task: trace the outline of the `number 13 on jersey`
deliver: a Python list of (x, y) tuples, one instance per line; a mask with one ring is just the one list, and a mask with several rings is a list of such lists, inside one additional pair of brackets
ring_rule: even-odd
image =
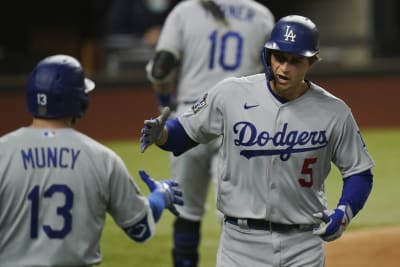
[(46, 200), (50, 202), (54, 194), (62, 194), (65, 200), (64, 204), (57, 207), (55, 216), (62, 218), (64, 222), (61, 229), (54, 229), (54, 226), (47, 224), (43, 224), (42, 228), (45, 233), (49, 238), (53, 238), (62, 239), (71, 231), (72, 227), (72, 217), (71, 210), (73, 206), (74, 195), (71, 189), (67, 185), (63, 184), (54, 184), (49, 187), (42, 193), (39, 186), (37, 185), (33, 187), (28, 196), (28, 199), (31, 203), (31, 219), (30, 224), (31, 228), (30, 232), (30, 236), (32, 239), (36, 239), (40, 228), (39, 223), (40, 223), (39, 219), (40, 203)]

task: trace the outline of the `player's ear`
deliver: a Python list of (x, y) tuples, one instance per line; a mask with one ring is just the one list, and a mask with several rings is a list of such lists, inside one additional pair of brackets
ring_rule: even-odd
[(322, 60), (322, 59), (319, 54), (318, 52), (317, 54), (316, 54), (313, 56), (309, 58), (309, 62), (310, 68), (316, 64), (314, 63), (316, 63)]

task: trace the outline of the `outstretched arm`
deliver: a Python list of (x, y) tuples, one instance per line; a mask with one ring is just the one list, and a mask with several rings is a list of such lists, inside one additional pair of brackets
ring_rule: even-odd
[(154, 222), (158, 222), (164, 209), (169, 209), (177, 217), (179, 214), (174, 205), (183, 205), (182, 192), (177, 182), (173, 180), (165, 180), (157, 181), (152, 178), (144, 171), (140, 169), (139, 174), (141, 178), (146, 184), (151, 192), (147, 197), (152, 213), (147, 215), (141, 220), (132, 226), (124, 228), (124, 231), (134, 240), (140, 242), (148, 240), (154, 232)]
[(143, 153), (150, 145), (154, 143), (163, 149), (169, 151), (173, 152), (176, 157), (198, 144), (189, 137), (177, 118), (173, 119), (167, 120), (170, 112), (168, 107), (165, 107), (161, 112), (160, 116), (155, 119), (145, 120), (144, 123), (144, 128), (142, 128), (141, 133), (142, 134), (140, 139), (141, 145), (141, 152)]

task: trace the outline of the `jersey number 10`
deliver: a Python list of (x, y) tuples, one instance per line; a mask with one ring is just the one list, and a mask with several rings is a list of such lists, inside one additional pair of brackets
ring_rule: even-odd
[[(233, 71), (240, 67), (241, 63), (243, 46), (243, 39), (241, 35), (237, 32), (229, 31), (219, 36), (217, 31), (213, 31), (209, 38), (211, 42), (210, 52), (209, 69), (214, 69), (216, 62), (226, 71)], [(234, 58), (229, 60), (228, 60), (227, 56), (228, 52), (228, 47), (234, 46), (236, 50), (229, 50), (229, 52), (234, 53)], [(218, 59), (215, 58), (218, 53), (219, 55)]]
[[(62, 217), (64, 221), (64, 226), (60, 229), (55, 229), (50, 225), (44, 224), (42, 228), (45, 233), (49, 238), (53, 238), (62, 239), (71, 231), (72, 227), (72, 217), (71, 210), (73, 206), (74, 195), (71, 189), (67, 185), (63, 184), (54, 184), (44, 191), (43, 196), (44, 199), (47, 199), (52, 198), (54, 194), (60, 194), (64, 195), (65, 201), (63, 205), (57, 207), (56, 211), (56, 215)], [(42, 201), (40, 193), (40, 188), (37, 184), (30, 192), (28, 196), (29, 201), (31, 201), (31, 224), (30, 237), (35, 240), (38, 236), (39, 226), (39, 205)]]

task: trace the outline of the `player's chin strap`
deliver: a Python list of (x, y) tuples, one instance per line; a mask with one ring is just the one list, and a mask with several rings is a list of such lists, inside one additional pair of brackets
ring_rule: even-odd
[(274, 76), (273, 77), (273, 72), (271, 66), (267, 63), (270, 61), (269, 56), (270, 58), (270, 53), (268, 49), (264, 47), (262, 50), (261, 55), (261, 60), (264, 67), (265, 74), (267, 81), (269, 81), (273, 80)]

